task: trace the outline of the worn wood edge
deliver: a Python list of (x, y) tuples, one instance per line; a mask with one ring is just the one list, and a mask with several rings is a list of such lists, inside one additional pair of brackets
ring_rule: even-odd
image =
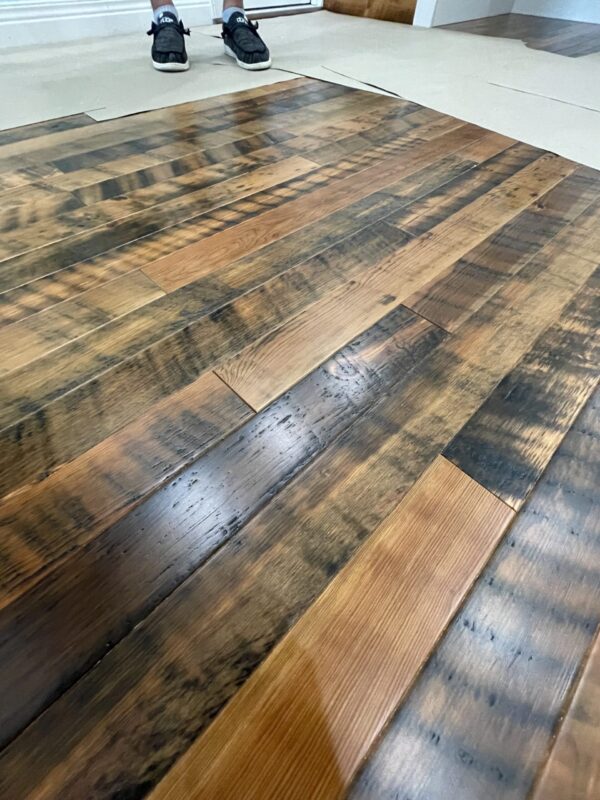
[[(193, 761), (194, 755), (209, 743), (209, 756), (214, 755), (218, 759), (222, 758), (220, 751), (211, 752), (211, 739), (219, 736), (219, 729), (223, 724), (227, 725), (229, 716), (234, 715), (239, 705), (243, 708), (245, 696), (253, 692), (254, 686), (279, 658), (287, 645), (311, 616), (319, 613), (321, 607), (357, 567), (383, 539), (387, 527), (402, 507), (412, 500), (412, 496), (420, 490), (421, 485), (439, 465), (457, 475), (468, 484), (476, 485), (478, 490), (497, 506), (498, 512), (503, 514), (502, 522), (498, 521), (499, 532), (485, 553), (480, 554), (469, 581), (460, 592), (425, 655), (420, 657), (420, 662), (387, 713), (385, 721), (379, 727), (353, 768), (344, 789), (349, 789), (365, 761), (406, 697), (428, 659), (470, 593), (480, 575), (507, 533), (516, 513), (506, 504), (463, 472), (451, 462), (439, 454), (391, 512), (377, 527), (365, 542), (303, 615), (286, 634), (238, 692), (231, 699), (214, 721), (180, 758), (150, 794), (151, 800), (175, 800), (179, 798), (198, 798), (209, 797), (200, 790), (193, 792), (189, 783), (182, 790), (179, 784), (185, 781), (185, 772), (188, 761)], [(337, 793), (319, 793), (320, 800), (341, 796)], [(259, 689), (255, 706), (261, 706)], [(282, 795), (269, 792), (268, 797), (278, 797)], [(269, 690), (263, 687), (263, 694)], [(231, 761), (232, 768), (236, 761)]]

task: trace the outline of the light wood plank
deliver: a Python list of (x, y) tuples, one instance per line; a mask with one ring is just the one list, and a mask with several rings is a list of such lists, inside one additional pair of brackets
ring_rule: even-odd
[(234, 698), (205, 734), (196, 742), (151, 795), (152, 799), (242, 797), (246, 800), (338, 798), (348, 786), (366, 753), (406, 692), (425, 659), (512, 519), (512, 511), (445, 460), (439, 457), (406, 497)]
[[(0, 525), (4, 531), (2, 561), (11, 565), (16, 583), (2, 598), (8, 604), (0, 614), (0, 694), (6, 699), (0, 710), (0, 740), (12, 737), (50, 703), (55, 693), (77, 677), (89, 659), (102, 656), (107, 641), (116, 642), (242, 526), (283, 485), (320, 454), (376, 400), (410, 380), (411, 370), (445, 338), (445, 334), (406, 309), (398, 309), (379, 325), (348, 346), (269, 409), (246, 422), (240, 430), (218, 445), (217, 440), (240, 421), (248, 411), (211, 372), (186, 389), (172, 395), (135, 423), (38, 483), (22, 489), (0, 506)], [(127, 584), (120, 588), (118, 605), (110, 601), (116, 575), (127, 574)], [(161, 484), (166, 484), (129, 516), (106, 528)], [(217, 446), (167, 484), (173, 474), (211, 445)], [(183, 535), (155, 535), (158, 526), (174, 532), (178, 527)], [(184, 531), (192, 520), (195, 530), (193, 547)], [(46, 657), (42, 663), (34, 655), (45, 645)], [(225, 504), (223, 471), (228, 471)]]
[(213, 271), (225, 263), (263, 246), (299, 228), (312, 223), (325, 214), (332, 213), (369, 194), (376, 192), (425, 166), (441, 156), (467, 145), (482, 136), (479, 130), (465, 126), (455, 131), (423, 144), (417, 144), (410, 148), (407, 154), (387, 159), (376, 165), (363, 170), (357, 175), (350, 176), (334, 184), (318, 189), (307, 197), (294, 200), (278, 208), (266, 212), (258, 219), (239, 224), (232, 231), (184, 248), (144, 268), (144, 272), (166, 291), (171, 291)]
[(600, 541), (598, 536), (600, 464), (600, 393), (596, 393), (580, 415), (468, 598), (364, 768), (349, 796), (352, 800), (396, 800), (407, 796), (414, 800), (443, 800), (449, 796), (469, 800), (524, 800), (529, 797), (535, 779), (547, 757), (552, 738), (600, 622)]
[[(513, 286), (509, 284), (428, 357), (420, 359), (405, 384), (385, 394), (347, 430), (333, 440), (322, 455), (279, 492), (277, 499), (251, 518), (231, 541), (222, 541), (219, 551), (97, 664), (0, 754), (0, 795), (7, 784), (19, 799), (30, 795), (43, 800), (79, 800), (107, 787), (125, 794), (150, 789), (213, 718), (355, 552), (512, 367), (561, 312), (576, 290), (595, 269), (595, 264), (572, 257), (566, 279), (563, 264), (529, 261)], [(134, 559), (145, 575), (168, 564), (176, 571), (189, 563), (189, 554), (207, 547), (217, 527), (219, 536), (229, 537), (253, 510), (243, 493), (224, 508), (227, 526), (207, 518), (208, 539), (196, 526), (207, 496), (218, 499), (222, 490), (193, 492), (190, 481), (182, 486), (168, 486), (140, 507), (133, 526), (124, 526), (124, 537), (99, 548), (100, 567), (85, 549), (76, 576), (90, 575), (104, 599), (113, 574), (127, 574), (124, 585), (135, 594), (145, 581), (133, 580), (125, 562), (131, 546), (147, 548), (150, 541), (165, 554), (157, 566), (152, 559)], [(273, 461), (262, 445), (249, 474), (250, 485), (262, 480)], [(62, 630), (61, 660), (82, 642), (70, 626)], [(309, 389), (306, 403), (321, 425), (324, 418)], [(292, 391), (271, 407), (276, 416), (294, 398)], [(282, 456), (281, 427), (276, 427), (276, 460)], [(584, 431), (580, 437), (586, 448), (594, 446), (594, 438)], [(346, 411), (328, 417), (337, 425), (345, 419)], [(83, 592), (88, 601), (92, 584), (83, 579)], [(18, 629), (25, 637), (33, 626), (23, 625)], [(42, 595), (40, 608), (53, 607)], [(24, 683), (17, 669), (15, 686)], [(581, 490), (591, 496), (589, 481)], [(152, 579), (147, 588), (160, 591)], [(77, 603), (67, 605), (75, 613)]]
[(218, 369), (218, 374), (255, 409), (262, 407), (322, 361), (335, 349), (383, 316), (391, 305), (400, 303), (451, 265), (467, 251), (482, 241), (530, 204), (533, 199), (560, 182), (575, 167), (552, 156), (544, 156), (434, 228), (427, 237), (416, 239), (374, 268), (359, 281), (342, 286), (257, 343), (251, 345)]

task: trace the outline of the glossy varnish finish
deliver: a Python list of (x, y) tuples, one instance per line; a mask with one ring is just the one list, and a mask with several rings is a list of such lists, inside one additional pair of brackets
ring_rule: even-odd
[(375, 532), (211, 726), (152, 794), (157, 798), (243, 797), (249, 800), (341, 796), (389, 716), (410, 685), (424, 658), (461, 602), (462, 595), (478, 573), (512, 517), (510, 509), (440, 456)]
[[(568, 717), (579, 720), (586, 701), (583, 667), (598, 622), (597, 501), (593, 491), (597, 458), (599, 175), (588, 168), (401, 100), (302, 79), (100, 124), (80, 115), (0, 134), (0, 349), (0, 745), (0, 795), (8, 800), (56, 798), (226, 797), (434, 796), (455, 781), (468, 793), (519, 798), (557, 772), (570, 787), (569, 756), (561, 741), (574, 741), (582, 764), (594, 740)], [(493, 617), (494, 662), (474, 633)], [(440, 688), (440, 659), (455, 663), (463, 678)], [(398, 765), (423, 763), (407, 777)]]

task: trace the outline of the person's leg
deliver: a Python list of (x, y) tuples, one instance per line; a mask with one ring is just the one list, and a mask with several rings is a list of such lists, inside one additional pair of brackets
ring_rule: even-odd
[(258, 24), (254, 23), (247, 19), (244, 11), (243, 0), (223, 0), (223, 36), (226, 54), (235, 59), (237, 64), (247, 70), (262, 70), (271, 66), (271, 59), (268, 49), (258, 33)]
[(175, 6), (168, 0), (151, 0), (154, 18), (148, 34), (153, 36), (153, 43), (151, 53), (152, 63), (155, 69), (168, 72), (177, 72), (189, 69), (189, 62), (185, 46), (184, 35), (189, 35), (189, 30), (185, 29), (179, 17)]

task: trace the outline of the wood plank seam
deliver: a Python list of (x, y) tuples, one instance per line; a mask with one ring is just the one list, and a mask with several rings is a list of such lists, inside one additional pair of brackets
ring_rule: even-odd
[[(471, 584), (488, 559), (511, 522), (514, 512), (440, 457), (424, 475), (259, 668), (220, 715), (152, 793), (151, 799), (236, 797), (253, 798), (339, 798), (351, 782), (367, 752), (407, 692), (418, 669), (434, 647), (441, 631), (458, 609)], [(453, 555), (448, 549), (436, 564), (434, 553), (428, 551), (428, 524), (433, 522), (420, 495), (435, 490), (449, 480), (463, 503), (468, 486), (477, 496), (477, 508), (463, 516), (454, 532), (452, 514), (458, 512), (457, 497), (447, 497), (449, 517), (444, 516), (446, 530), (467, 537), (466, 530), (474, 535), (477, 525), (486, 524), (490, 533), (475, 545), (470, 541), (471, 559), (458, 583), (444, 572), (457, 556), (464, 565), (465, 548)], [(392, 532), (396, 525), (407, 534), (413, 524), (418, 538), (407, 564), (396, 563)], [(428, 586), (412, 596), (409, 575), (423, 557), (434, 562)], [(374, 578), (376, 565), (378, 579), (395, 598), (385, 600), (365, 579)], [(332, 672), (330, 649), (337, 651), (345, 640), (345, 657)], [(388, 612), (393, 606), (402, 633), (398, 639)], [(431, 593), (437, 596), (443, 611), (431, 607)], [(308, 677), (307, 698), (302, 701), (303, 683)], [(409, 629), (415, 635), (410, 641), (402, 641)], [(313, 711), (320, 698), (323, 711)], [(400, 600), (406, 591), (406, 607)], [(436, 540), (442, 530), (436, 526)]]
[[(598, 722), (600, 716), (598, 702), (600, 651), (600, 630), (599, 626), (587, 652), (582, 659), (579, 673), (573, 681), (565, 700), (554, 731), (549, 740), (546, 758), (541, 760), (540, 768), (529, 795), (529, 800), (595, 800), (600, 790), (600, 762)], [(590, 730), (576, 733), (578, 724)], [(580, 744), (583, 753), (577, 752)]]

